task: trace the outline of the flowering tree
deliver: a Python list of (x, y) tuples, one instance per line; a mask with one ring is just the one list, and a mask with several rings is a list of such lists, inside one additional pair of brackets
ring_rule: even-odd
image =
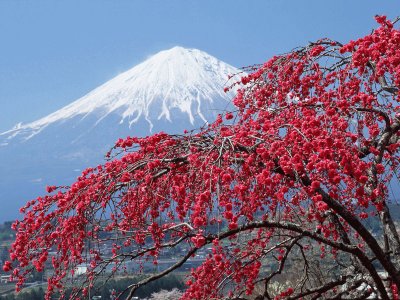
[(182, 294), (177, 288), (174, 289), (170, 291), (162, 290), (158, 292), (152, 294), (151, 297), (147, 300), (178, 300), (182, 295)]
[[(323, 39), (287, 54), (274, 57), (241, 79), (239, 92), (233, 100), (237, 111), (220, 116), (217, 121), (201, 131), (178, 136), (159, 133), (149, 137), (120, 139), (109, 155), (105, 164), (86, 170), (71, 187), (48, 187), (49, 194), (28, 203), (23, 209), (24, 219), (13, 224), (18, 234), (10, 252), (11, 261), (4, 264), (3, 269), (12, 273), (20, 288), (30, 272), (43, 270), (50, 263), (54, 272), (48, 280), (48, 297), (57, 290), (62, 292), (79, 264), (87, 263), (89, 267), (83, 282), (74, 289), (73, 299), (84, 296), (100, 275), (120, 271), (128, 261), (141, 265), (148, 260), (156, 264), (164, 251), (177, 247), (187, 250), (173, 265), (127, 287), (122, 296), (132, 300), (136, 289), (177, 269), (202, 249), (211, 249), (200, 266), (192, 270), (182, 299), (243, 299), (249, 297), (260, 299), (341, 298), (364, 299), (369, 296), (397, 300), (400, 283), (400, 240), (388, 206), (390, 185), (396, 184), (399, 169), (400, 123), (400, 32), (384, 17), (376, 17), (380, 27), (367, 36), (344, 45), (328, 39)], [(101, 246), (105, 243), (112, 245), (112, 254), (106, 254)], [(276, 289), (278, 282), (285, 288)]]

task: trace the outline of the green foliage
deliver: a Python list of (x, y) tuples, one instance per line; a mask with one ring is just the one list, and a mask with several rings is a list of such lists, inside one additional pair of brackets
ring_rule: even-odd
[[(170, 275), (142, 287), (138, 289), (135, 295), (141, 298), (150, 297), (154, 293), (163, 290), (171, 290), (175, 288), (182, 290), (184, 289), (184, 283), (182, 279), (174, 275)], [(91, 296), (100, 296), (104, 299), (109, 299), (113, 290), (114, 290), (118, 293), (126, 289), (126, 287), (133, 283), (140, 281), (144, 277), (140, 276), (135, 278), (129, 277), (117, 279), (113, 279), (104, 284), (99, 284), (91, 290)], [(0, 296), (0, 300), (40, 300), (44, 299), (44, 291), (42, 287), (37, 288), (33, 288), (22, 292), (16, 295), (14, 293), (4, 296)], [(66, 294), (68, 298), (72, 290), (68, 290)], [(55, 299), (57, 299), (56, 295)]]
[(28, 291), (21, 292), (20, 294), (16, 295), (14, 293), (4, 296), (0, 296), (0, 299), (3, 300), (40, 300), (44, 299), (44, 293), (45, 293), (42, 287), (38, 287), (40, 288), (33, 288)]

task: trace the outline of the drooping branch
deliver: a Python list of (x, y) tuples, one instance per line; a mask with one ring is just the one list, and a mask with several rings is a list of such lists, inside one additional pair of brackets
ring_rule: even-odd
[(120, 294), (122, 294), (127, 290), (129, 290), (129, 293), (126, 299), (131, 300), (133, 297), (136, 290), (142, 286), (165, 276), (180, 267), (198, 250), (197, 248), (193, 248), (183, 257), (176, 263), (170, 267), (165, 270), (161, 272), (151, 276), (137, 283), (131, 285), (127, 287), (127, 289)]

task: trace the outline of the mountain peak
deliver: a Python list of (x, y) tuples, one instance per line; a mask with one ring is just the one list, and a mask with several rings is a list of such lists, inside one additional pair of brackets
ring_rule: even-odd
[[(227, 108), (233, 96), (233, 92), (224, 93), (223, 88), (227, 85), (228, 74), (237, 74), (239, 70), (200, 50), (175, 47), (152, 56), (143, 62), (110, 80), (74, 102), (36, 121), (25, 124), (20, 123), (10, 130), (0, 134), (0, 161), (3, 176), (0, 175), (0, 197), (17, 211), (17, 206), (24, 205), (20, 200), (32, 198), (43, 191), (43, 186), (57, 183), (68, 186), (79, 173), (73, 170), (81, 170), (89, 165), (96, 165), (103, 161), (103, 156), (114, 144), (118, 138), (129, 136), (145, 136), (160, 130), (170, 133), (182, 133), (184, 129), (198, 128), (207, 121), (212, 122), (218, 113)], [(0, 213), (0, 218), (11, 217), (5, 211)]]
[(229, 75), (238, 74), (240, 70), (231, 66), (200, 50), (177, 46), (170, 49), (159, 52), (136, 66), (110, 80), (76, 101), (45, 117), (31, 123), (20, 125), (0, 135), (7, 136), (7, 140), (19, 135), (25, 140), (36, 135), (48, 126), (58, 122), (64, 122), (69, 119), (78, 118), (82, 119), (88, 116), (96, 116), (94, 127), (101, 122), (111, 114), (120, 116), (119, 124), (126, 124), (130, 127), (142, 119), (146, 121), (151, 132), (157, 120), (173, 122), (175, 115), (185, 116), (192, 126), (197, 121), (203, 123), (209, 121), (210, 110), (224, 109), (233, 96), (233, 92), (224, 93), (223, 89), (227, 84)]
[(192, 55), (197, 53), (198, 54), (205, 56), (210, 56), (209, 54), (205, 52), (195, 48), (188, 48), (180, 46), (175, 46), (169, 49), (163, 50), (162, 50), (155, 54), (150, 57), (162, 56), (165, 57), (170, 56), (177, 57), (185, 55)]

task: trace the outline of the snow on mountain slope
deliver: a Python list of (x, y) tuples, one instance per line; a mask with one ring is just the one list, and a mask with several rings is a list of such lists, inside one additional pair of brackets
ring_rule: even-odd
[(41, 119), (27, 124), (20, 123), (10, 130), (0, 134), (0, 203), (3, 207), (0, 211), (0, 222), (18, 217), (18, 209), (28, 200), (44, 194), (46, 185), (70, 185), (84, 168), (104, 162), (104, 155), (113, 145), (118, 138), (129, 136), (145, 136), (160, 130), (170, 133), (182, 133), (184, 129), (191, 129), (204, 125), (205, 121), (212, 122), (217, 114), (228, 108), (234, 92), (224, 93), (223, 89), (228, 83), (228, 75), (237, 74), (239, 70), (199, 50), (177, 47), (158, 53), (140, 64), (112, 79), (76, 101)]
[[(9, 131), (0, 134), (0, 141), (2, 136), (9, 140), (17, 136), (25, 140), (29, 139), (36, 135), (49, 125), (78, 117), (83, 119), (90, 115), (96, 115), (94, 127), (104, 119), (111, 114), (117, 114), (121, 117), (119, 123), (126, 123), (131, 126), (142, 118), (148, 123), (150, 131), (157, 120), (166, 120), (170, 122), (174, 121), (174, 110), (185, 115), (189, 123), (193, 125), (196, 118), (202, 120), (203, 123), (209, 121), (207, 117), (213, 109), (222, 109), (226, 107), (226, 101), (231, 100), (233, 96), (232, 92), (224, 93), (223, 89), (228, 80), (228, 75), (238, 74), (239, 70), (197, 49), (188, 49), (180, 47), (175, 47), (168, 50), (162, 51), (140, 64), (108, 81), (88, 94), (65, 107), (43, 118), (28, 124), (19, 124)], [(8, 143), (4, 139), (3, 144)]]

